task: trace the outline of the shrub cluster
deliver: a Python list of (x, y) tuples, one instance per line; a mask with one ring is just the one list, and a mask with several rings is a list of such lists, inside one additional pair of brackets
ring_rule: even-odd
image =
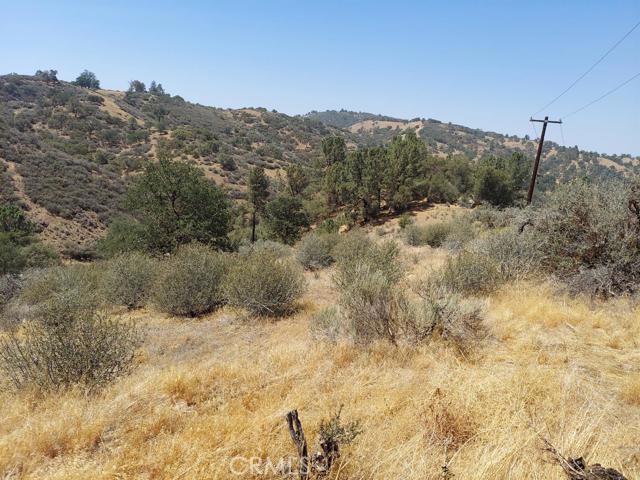
[(406, 310), (406, 299), (397, 285), (405, 272), (399, 257), (399, 249), (395, 242), (388, 241), (378, 244), (360, 232), (354, 232), (343, 239), (337, 249), (337, 270), (333, 280), (339, 294), (339, 303), (344, 323), (341, 329), (355, 341), (366, 343), (379, 338), (386, 338), (395, 343), (399, 334), (399, 324)]
[(487, 335), (483, 320), (483, 307), (476, 301), (463, 299), (461, 295), (441, 285), (429, 284), (420, 290), (421, 302), (411, 301), (405, 293), (401, 283), (403, 272), (396, 244), (389, 242), (378, 244), (361, 235), (357, 234), (346, 238), (346, 245), (341, 246), (334, 282), (339, 293), (339, 307), (330, 307), (319, 312), (313, 316), (311, 326), (314, 336), (334, 341), (341, 337), (347, 337), (358, 343), (366, 343), (379, 339), (386, 339), (392, 342), (423, 342), (436, 336), (454, 345), (459, 352), (466, 355)]
[(305, 286), (304, 276), (300, 267), (292, 258), (283, 258), (266, 249), (259, 249), (243, 254), (239, 254), (235, 257), (229, 270), (224, 285), (225, 295), (230, 305), (243, 308), (255, 315), (272, 316), (279, 316), (289, 313), (294, 310), (295, 304), (304, 292)]
[(0, 342), (0, 368), (13, 387), (18, 389), (31, 386), (42, 389), (53, 389), (79, 383), (91, 388), (101, 385), (128, 371), (132, 364), (133, 356), (140, 341), (140, 331), (134, 324), (107, 315), (98, 311), (99, 300), (94, 272), (86, 267), (53, 268), (45, 271), (33, 271), (27, 276), (21, 298), (35, 305), (32, 315), (5, 335)]
[(109, 261), (101, 278), (101, 285), (105, 300), (112, 304), (125, 306), (130, 309), (139, 308), (145, 305), (150, 295), (155, 280), (156, 266), (155, 261), (142, 253), (134, 252), (118, 255)]
[(542, 237), (543, 268), (563, 279), (572, 293), (584, 292), (605, 297), (636, 292), (640, 283), (640, 187), (638, 183), (625, 184), (614, 182), (589, 183), (585, 181), (575, 181), (557, 188), (550, 196), (544, 207), (538, 210), (532, 221), (534, 230)]
[(445, 246), (451, 249), (460, 249), (466, 243), (475, 237), (477, 233), (473, 225), (468, 216), (460, 216), (445, 222), (431, 223), (423, 226), (411, 225), (407, 226), (404, 230), (404, 239), (407, 244), (413, 246), (417, 246), (428, 245), (434, 248)]
[(154, 290), (154, 302), (160, 310), (171, 314), (194, 317), (211, 311), (223, 303), (222, 284), (227, 267), (227, 263), (224, 255), (200, 244), (191, 244), (186, 246), (179, 247), (175, 254), (169, 258), (161, 268)]
[(418, 307), (416, 316), (417, 320), (411, 324), (413, 328), (413, 332), (417, 340), (421, 340), (426, 337), (436, 335), (455, 346), (460, 353), (467, 355), (486, 337), (488, 333), (483, 320), (484, 307), (479, 301), (466, 299), (442, 286), (437, 286), (421, 290), (422, 303)]
[(335, 261), (334, 254), (334, 250), (338, 242), (338, 235), (330, 233), (318, 233), (314, 232), (305, 236), (298, 245), (296, 256), (298, 260), (306, 270), (318, 270), (329, 266)]

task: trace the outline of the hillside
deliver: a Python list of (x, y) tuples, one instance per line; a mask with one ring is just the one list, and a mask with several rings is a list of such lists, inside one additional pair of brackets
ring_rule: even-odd
[[(345, 129), (351, 136), (354, 143), (368, 145), (376, 145), (387, 142), (394, 136), (412, 128), (433, 150), (442, 155), (463, 155), (472, 159), (479, 159), (490, 155), (507, 156), (516, 151), (520, 151), (533, 159), (537, 148), (537, 141), (527, 138), (523, 138), (475, 129), (431, 119), (418, 118), (406, 120), (360, 112), (342, 111), (311, 112), (304, 117), (322, 122), (329, 126)], [(582, 176), (602, 178), (640, 172), (640, 158), (627, 155), (609, 155), (583, 151), (575, 147), (562, 146), (554, 142), (546, 141), (543, 151), (543, 161), (540, 168), (539, 184), (541, 188), (547, 188), (556, 183)]]
[[(535, 141), (424, 119), (404, 120), (370, 113), (342, 111), (312, 112), (303, 116), (290, 116), (261, 108), (221, 109), (187, 102), (179, 96), (162, 93), (129, 93), (106, 90), (90, 90), (42, 76), (12, 75), (0, 76), (0, 200), (18, 201), (40, 225), (42, 239), (60, 249), (89, 246), (102, 234), (109, 220), (119, 211), (128, 180), (141, 169), (146, 161), (155, 159), (159, 147), (170, 152), (172, 156), (196, 163), (209, 177), (226, 186), (233, 198), (243, 198), (247, 171), (251, 165), (262, 165), (272, 177), (282, 168), (293, 163), (309, 164), (320, 155), (321, 139), (333, 133), (345, 136), (350, 146), (382, 144), (411, 128), (439, 155), (463, 155), (475, 160), (489, 155), (506, 156), (518, 150), (533, 158), (536, 146)], [(639, 172), (640, 159), (626, 156), (605, 155), (568, 148), (550, 142), (545, 145), (545, 157), (541, 167), (540, 185), (542, 189), (577, 176), (601, 178)]]
[(83, 89), (66, 82), (49, 82), (34, 76), (9, 75), (0, 77), (0, 195), (3, 200), (18, 200), (42, 226), (42, 238), (60, 247), (68, 243), (91, 242), (103, 231), (107, 220), (117, 212), (129, 176), (138, 172), (146, 160), (155, 158), (158, 145), (162, 145), (175, 156), (194, 162), (202, 168), (206, 175), (227, 186), (234, 198), (243, 196), (243, 184), (248, 167), (260, 164), (271, 173), (291, 163), (309, 162), (314, 156), (322, 138), (335, 130), (316, 121), (253, 108), (234, 110), (213, 108), (187, 102), (178, 96)]

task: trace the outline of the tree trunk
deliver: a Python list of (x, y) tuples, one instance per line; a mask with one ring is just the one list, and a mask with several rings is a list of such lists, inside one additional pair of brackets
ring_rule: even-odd
[(256, 237), (256, 209), (254, 208), (252, 216), (252, 229), (251, 242), (252, 244), (255, 243)]

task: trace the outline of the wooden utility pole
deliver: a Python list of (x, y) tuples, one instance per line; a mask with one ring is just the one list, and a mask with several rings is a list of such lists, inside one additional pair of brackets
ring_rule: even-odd
[(531, 204), (535, 186), (539, 165), (541, 154), (545, 136), (547, 125), (549, 123), (561, 124), (562, 120), (553, 121), (548, 119), (548, 116), (545, 116), (544, 120), (530, 118), (530, 122), (538, 122), (543, 123), (543, 126), (535, 159), (527, 198), (527, 204)]

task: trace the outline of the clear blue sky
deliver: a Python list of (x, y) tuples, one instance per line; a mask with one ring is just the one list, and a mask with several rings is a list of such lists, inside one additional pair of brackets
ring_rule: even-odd
[[(131, 79), (160, 81), (168, 92), (202, 104), (224, 107), (261, 106), (291, 114), (317, 110), (345, 108), (402, 117), (427, 117), (510, 134), (534, 134), (527, 118), (560, 92), (640, 19), (640, 0), (436, 1), (218, 1), (66, 1), (0, 0), (2, 16), (0, 32), (0, 72), (33, 73), (36, 69), (57, 68), (61, 79), (72, 80), (84, 67), (96, 73), (104, 88), (125, 89)], [(563, 130), (566, 144), (611, 153), (640, 153), (640, 78), (604, 101), (567, 120)], [(563, 116), (640, 71), (640, 28), (586, 78), (547, 112), (550, 116)], [(560, 128), (550, 126), (548, 138), (562, 143)]]

